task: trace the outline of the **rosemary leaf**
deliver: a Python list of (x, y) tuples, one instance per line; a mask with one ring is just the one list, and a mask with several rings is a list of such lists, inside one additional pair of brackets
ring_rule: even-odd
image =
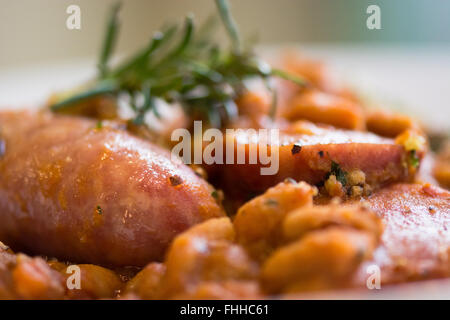
[(98, 65), (99, 73), (99, 77), (103, 78), (107, 75), (108, 71), (108, 62), (112, 54), (113, 49), (116, 43), (119, 26), (118, 12), (121, 6), (121, 2), (117, 2), (111, 9), (111, 11), (107, 28), (106, 36), (104, 40), (99, 61)]
[(271, 70), (271, 74), (272, 76), (276, 76), (295, 83), (300, 86), (303, 87), (307, 85), (307, 81), (303, 78), (299, 76), (291, 74), (279, 69), (274, 68)]
[(52, 111), (56, 112), (60, 110), (74, 105), (85, 100), (87, 100), (94, 97), (103, 95), (108, 94), (115, 94), (118, 88), (116, 82), (107, 81), (98, 83), (94, 88), (88, 90), (72, 96), (69, 98), (55, 104), (50, 107)]
[(145, 49), (141, 51), (136, 55), (131, 58), (126, 62), (118, 67), (115, 71), (112, 72), (112, 77), (120, 77), (134, 69), (148, 60), (152, 53), (172, 38), (177, 28), (176, 26), (172, 26), (163, 32), (156, 32), (152, 38), (149, 44)]
[(233, 48), (236, 53), (241, 53), (241, 43), (239, 34), (237, 26), (232, 17), (230, 11), (228, 3), (226, 0), (215, 0), (216, 5), (218, 9), (220, 16), (231, 39)]
[(179, 44), (175, 49), (175, 50), (171, 52), (168, 57), (170, 58), (181, 54), (186, 48), (192, 39), (194, 27), (192, 15), (188, 15), (186, 18), (185, 25), (184, 34)]

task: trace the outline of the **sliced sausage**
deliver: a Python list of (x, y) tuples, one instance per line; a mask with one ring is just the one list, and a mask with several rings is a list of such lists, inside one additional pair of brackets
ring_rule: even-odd
[[(450, 192), (428, 184), (396, 184), (377, 191), (367, 199), (368, 207), (380, 215), (383, 219), (385, 226), (381, 245), (375, 253), (374, 260), (367, 264), (377, 264), (381, 270), (381, 283), (390, 283), (450, 276)], [(362, 273), (367, 276), (364, 265)]]
[[(365, 177), (365, 183), (378, 187), (391, 182), (408, 181), (412, 178), (414, 171), (408, 170), (408, 153), (403, 146), (388, 138), (382, 138), (371, 133), (354, 131), (340, 130), (303, 123), (300, 128), (295, 128), (295, 132), (281, 132), (278, 139), (267, 144), (261, 144), (260, 137), (247, 131), (227, 136), (226, 140), (232, 141), (229, 145), (234, 145), (234, 163), (222, 165), (221, 183), (223, 188), (231, 194), (248, 199), (253, 194), (262, 193), (268, 188), (288, 178), (306, 182), (313, 185), (323, 184), (330, 174), (339, 174), (343, 176), (354, 170), (362, 171)], [(263, 164), (259, 155), (255, 164), (251, 164), (249, 155), (253, 152), (258, 153), (260, 148), (268, 149), (270, 154), (278, 155), (279, 162), (278, 169), (274, 174), (262, 175), (261, 168), (271, 166)], [(245, 154), (245, 164), (237, 164), (237, 153)], [(422, 152), (417, 152), (418, 159), (422, 158)]]

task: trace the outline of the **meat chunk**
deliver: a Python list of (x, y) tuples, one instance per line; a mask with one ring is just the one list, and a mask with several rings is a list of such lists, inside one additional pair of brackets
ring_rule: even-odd
[(119, 266), (126, 265), (143, 266), (151, 261), (162, 259), (166, 249), (173, 237), (193, 225), (209, 218), (222, 216), (224, 212), (211, 194), (213, 189), (185, 165), (171, 161), (169, 153), (150, 143), (134, 137), (112, 124), (104, 123), (102, 127), (87, 119), (20, 112), (20, 113), (0, 113), (0, 138), (4, 147), (0, 160), (0, 239), (15, 249), (28, 252), (47, 255), (74, 262)]

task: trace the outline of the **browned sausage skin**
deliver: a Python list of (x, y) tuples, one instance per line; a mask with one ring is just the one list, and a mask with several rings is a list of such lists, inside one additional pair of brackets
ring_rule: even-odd
[(166, 248), (174, 236), (193, 225), (209, 218), (223, 216), (223, 211), (212, 196), (212, 188), (186, 166), (171, 161), (169, 153), (151, 144), (110, 126), (97, 127), (95, 122), (86, 119), (20, 112), (16, 113), (0, 113), (0, 133), (5, 149), (0, 162), (0, 239), (14, 248), (76, 262), (83, 262), (115, 266), (130, 265), (142, 266), (151, 261), (162, 259)]
[[(397, 283), (401, 282), (446, 277), (450, 276), (450, 233), (448, 229), (450, 225), (450, 192), (435, 186), (427, 184), (403, 184), (391, 185), (376, 192), (365, 200), (367, 207), (377, 213), (383, 219), (385, 226), (381, 244), (374, 254), (374, 259), (367, 264), (377, 264), (381, 270), (381, 280), (383, 284)], [(365, 264), (360, 271), (367, 277)]]

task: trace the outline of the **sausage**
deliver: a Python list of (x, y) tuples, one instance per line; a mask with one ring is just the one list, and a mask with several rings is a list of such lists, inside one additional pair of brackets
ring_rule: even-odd
[[(393, 182), (408, 181), (412, 178), (414, 172), (408, 169), (407, 159), (408, 153), (402, 145), (397, 143), (393, 139), (383, 138), (371, 133), (334, 129), (330, 127), (320, 127), (311, 123), (303, 122), (296, 126), (294, 124), (290, 129), (281, 131), (278, 140), (272, 141), (268, 147), (269, 153), (278, 152), (279, 168), (274, 175), (261, 175), (261, 168), (270, 166), (261, 164), (259, 156), (256, 164), (248, 164), (250, 150), (259, 150), (260, 145), (258, 136), (245, 131), (235, 135), (228, 135), (225, 140), (234, 139), (235, 151), (235, 163), (222, 165), (222, 171), (219, 181), (222, 188), (237, 197), (245, 197), (245, 195), (258, 194), (288, 178), (306, 182), (313, 185), (319, 185), (324, 183), (328, 174), (333, 170), (333, 163), (346, 173), (356, 170), (363, 171), (365, 178), (365, 183), (377, 187)], [(236, 157), (237, 152), (244, 152), (246, 156), (246, 164), (237, 164)], [(423, 155), (422, 151), (417, 153), (420, 160)], [(265, 143), (261, 147), (266, 148)]]
[[(367, 199), (368, 208), (374, 211), (383, 219), (385, 227), (380, 246), (374, 254), (374, 260), (367, 264), (377, 264), (381, 270), (381, 279), (383, 284), (443, 277), (450, 277), (450, 216), (450, 192), (435, 186), (427, 184), (407, 184), (401, 183), (384, 188), (376, 192)], [(367, 277), (365, 265), (360, 272)]]
[(213, 189), (187, 166), (171, 161), (169, 153), (154, 145), (131, 135), (112, 124), (97, 125), (93, 120), (44, 113), (16, 112), (0, 113), (0, 138), (5, 149), (0, 159), (0, 239), (16, 250), (46, 255), (73, 262), (98, 264), (112, 266), (143, 266), (150, 262), (162, 259), (166, 249), (173, 237), (191, 226), (209, 218), (223, 216), (223, 211), (212, 195)]

